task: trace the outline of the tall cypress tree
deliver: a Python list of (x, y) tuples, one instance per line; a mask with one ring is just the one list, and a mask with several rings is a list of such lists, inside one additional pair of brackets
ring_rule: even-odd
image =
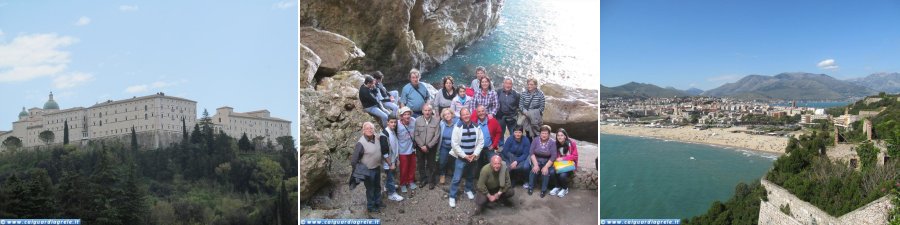
[(182, 126), (183, 138), (182, 142), (187, 142), (189, 138), (186, 126), (185, 117), (182, 117)]
[(131, 143), (132, 151), (136, 151), (135, 152), (139, 149), (139, 147), (136, 135), (135, 128), (136, 127), (132, 126), (131, 131)]
[(69, 127), (67, 121), (68, 120), (64, 121), (64, 131), (63, 144), (65, 145), (69, 144)]

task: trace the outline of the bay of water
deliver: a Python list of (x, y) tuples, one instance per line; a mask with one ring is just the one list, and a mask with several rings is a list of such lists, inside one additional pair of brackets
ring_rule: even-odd
[(437, 83), (446, 75), (454, 76), (457, 85), (462, 84), (468, 85), (474, 77), (474, 67), (483, 65), (497, 88), (505, 75), (514, 78), (517, 90), (523, 88), (527, 77), (537, 78), (540, 83), (555, 83), (567, 86), (591, 89), (598, 89), (599, 79), (599, 1), (588, 0), (574, 1), (506, 0), (503, 4), (500, 21), (495, 30), (488, 36), (459, 51), (442, 64), (423, 75), (424, 80), (430, 83)]
[(760, 179), (773, 165), (775, 155), (746, 150), (733, 149), (704, 145), (654, 139), (602, 134), (600, 138), (600, 218), (609, 219), (636, 218), (678, 219), (692, 217), (706, 212), (714, 201), (726, 201), (733, 195), (735, 187), (740, 182), (749, 183)]

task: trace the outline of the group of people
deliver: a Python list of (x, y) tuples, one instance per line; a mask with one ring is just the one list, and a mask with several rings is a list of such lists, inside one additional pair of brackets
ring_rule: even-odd
[[(382, 129), (377, 133), (375, 123), (367, 122), (362, 125), (362, 133), (351, 157), (352, 176), (351, 183), (364, 183), (366, 188), (367, 207), (370, 212), (379, 212), (384, 205), (381, 200), (381, 172), (385, 173), (384, 189), (389, 200), (401, 201), (405, 198), (400, 194), (419, 188), (416, 183), (431, 190), (449, 180), (449, 207), (456, 208), (460, 180), (465, 179), (464, 194), (471, 200), (475, 200), (477, 215), (489, 201), (510, 204), (516, 183), (522, 184), (529, 195), (533, 195), (536, 180), (540, 180), (540, 198), (546, 197), (552, 179), (557, 184), (548, 194), (562, 198), (568, 193), (569, 183), (577, 167), (578, 155), (575, 141), (561, 128), (553, 132), (550, 126), (542, 124), (545, 99), (536, 79), (528, 78), (525, 89), (519, 92), (513, 89), (513, 79), (508, 77), (503, 80), (501, 89), (495, 90), (490, 78), (483, 67), (476, 67), (476, 78), (468, 86), (455, 84), (454, 78), (447, 76), (442, 79), (441, 88), (432, 94), (420, 80), (420, 72), (413, 68), (409, 74), (409, 83), (403, 86), (400, 92), (387, 90), (382, 83), (383, 74), (376, 72), (364, 76), (364, 83), (359, 90), (359, 98), (365, 112), (373, 116)], [(564, 166), (564, 170), (556, 171), (557, 166)]]

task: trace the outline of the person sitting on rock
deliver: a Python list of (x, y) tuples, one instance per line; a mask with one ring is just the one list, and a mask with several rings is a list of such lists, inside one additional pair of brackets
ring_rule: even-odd
[(383, 168), (386, 175), (385, 184), (386, 192), (389, 200), (397, 201), (401, 201), (405, 198), (396, 193), (395, 179), (394, 179), (396, 171), (398, 167), (399, 147), (399, 142), (396, 133), (398, 118), (392, 115), (388, 119), (386, 127), (382, 131), (380, 138), (380, 143), (383, 155)]
[[(556, 144), (558, 156), (556, 161), (573, 161), (577, 171), (578, 159), (578, 154), (575, 140), (570, 138), (565, 129), (559, 128), (556, 135)], [(575, 170), (556, 174), (558, 187), (553, 188), (550, 192), (550, 195), (556, 195), (561, 198), (565, 196), (568, 192), (570, 180), (574, 177)]]
[(416, 119), (412, 117), (412, 111), (407, 107), (402, 107), (399, 111), (400, 116), (397, 131), (399, 147), (399, 159), (400, 171), (399, 184), (401, 187), (401, 192), (406, 193), (407, 191), (407, 186), (410, 189), (416, 189), (416, 184), (414, 183), (415, 177), (416, 161), (414, 137)]
[(459, 118), (454, 116), (454, 114), (450, 108), (446, 108), (441, 111), (440, 132), (441, 137), (440, 144), (438, 167), (436, 171), (435, 175), (439, 175), (440, 179), (439, 184), (444, 184), (448, 168), (452, 171), (451, 163), (450, 155), (452, 135), (455, 126), (458, 124)]
[(531, 169), (530, 158), (529, 160), (531, 140), (523, 134), (523, 127), (519, 126), (514, 129), (514, 130), (512, 135), (506, 139), (506, 141), (503, 146), (502, 154), (507, 162), (508, 162), (510, 173), (512, 177), (511, 181), (515, 184), (518, 181), (524, 184), (524, 188), (528, 189), (529, 187), (526, 181), (527, 174)]
[(379, 138), (376, 134), (374, 125), (370, 122), (365, 122), (362, 127), (362, 134), (355, 146), (351, 159), (352, 174), (351, 179), (362, 179), (366, 190), (366, 199), (368, 212), (373, 213), (380, 212), (380, 207), (384, 206), (381, 200), (381, 193), (380, 170), (378, 167), (382, 160), (382, 151)]
[(441, 88), (436, 96), (433, 103), (435, 108), (438, 109), (434, 112), (442, 112), (444, 108), (449, 108), (452, 106), (454, 98), (456, 98), (457, 90), (454, 86), (454, 81), (453, 77), (449, 76), (445, 76), (442, 80)]
[(389, 111), (385, 109), (381, 102), (377, 99), (376, 95), (378, 91), (375, 85), (375, 78), (369, 75), (365, 75), (363, 85), (359, 87), (358, 97), (365, 112), (379, 119), (380, 127), (384, 127), (387, 121)]
[(460, 180), (464, 173), (467, 178), (465, 184), (466, 194), (469, 199), (474, 199), (473, 186), (474, 188), (474, 178), (477, 168), (474, 163), (482, 149), (484, 142), (480, 127), (472, 121), (470, 115), (471, 113), (467, 107), (460, 110), (461, 122), (454, 128), (451, 140), (451, 150), (450, 155), (456, 158), (453, 176), (451, 183), (449, 197), (449, 204), (451, 208), (455, 208), (457, 192)]
[(473, 98), (465, 94), (466, 89), (463, 85), (457, 86), (457, 96), (453, 98), (452, 102), (451, 109), (455, 116), (455, 117), (460, 118), (460, 111), (462, 108), (466, 108), (470, 110), (474, 110), (474, 102)]
[(389, 114), (398, 117), (397, 113), (399, 108), (394, 97), (387, 90), (384, 86), (382, 81), (384, 75), (379, 71), (375, 71), (372, 75), (375, 79), (377, 92), (376, 97), (382, 104), (386, 109), (390, 110)]
[(523, 120), (518, 122), (520, 125), (524, 126), (526, 134), (528, 137), (533, 139), (537, 135), (539, 127), (543, 122), (542, 118), (545, 104), (545, 97), (542, 91), (538, 89), (538, 84), (537, 80), (533, 78), (529, 78), (527, 81), (527, 88), (525, 92), (521, 93), (519, 104), (520, 111), (524, 114)]
[(539, 137), (534, 140), (531, 145), (530, 154), (532, 169), (529, 175), (529, 183), (528, 194), (531, 195), (533, 193), (535, 177), (540, 174), (542, 180), (542, 184), (540, 196), (541, 198), (545, 197), (547, 190), (550, 178), (555, 174), (555, 170), (552, 164), (558, 157), (556, 146), (556, 141), (550, 139), (551, 128), (547, 125), (543, 125), (540, 129)]
[(420, 83), (420, 71), (414, 68), (410, 71), (409, 76), (410, 83), (403, 86), (401, 95), (400, 100), (400, 107), (409, 107), (413, 114), (413, 117), (417, 118), (422, 115), (422, 106), (428, 103), (430, 99), (430, 94), (426, 86)]
[(476, 206), (475, 215), (480, 214), (488, 202), (502, 202), (507, 205), (511, 205), (511, 199), (514, 195), (514, 190), (511, 183), (509, 171), (507, 167), (499, 155), (495, 155), (490, 158), (490, 164), (483, 167), (480, 171), (480, 175), (477, 184), (477, 195), (475, 200)]

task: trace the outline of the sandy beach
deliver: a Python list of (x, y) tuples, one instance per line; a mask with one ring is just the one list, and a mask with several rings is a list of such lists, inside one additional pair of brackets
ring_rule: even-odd
[(698, 130), (691, 127), (667, 128), (651, 128), (639, 126), (624, 127), (620, 126), (600, 125), (600, 134), (608, 134), (649, 137), (686, 142), (722, 146), (739, 148), (778, 154), (783, 154), (789, 138), (764, 135), (754, 135), (742, 133), (733, 133), (730, 131), (741, 130), (747, 130), (743, 127), (723, 128), (711, 128), (704, 130)]

